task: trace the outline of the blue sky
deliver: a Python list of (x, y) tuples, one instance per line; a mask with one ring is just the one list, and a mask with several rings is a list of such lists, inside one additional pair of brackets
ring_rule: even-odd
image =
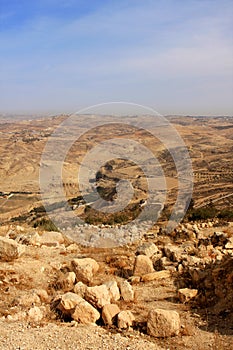
[(0, 113), (70, 113), (87, 106), (102, 102), (117, 101), (134, 102), (152, 107), (162, 114), (233, 115), (233, 34), (233, 0), (66, 0), (0, 0)]

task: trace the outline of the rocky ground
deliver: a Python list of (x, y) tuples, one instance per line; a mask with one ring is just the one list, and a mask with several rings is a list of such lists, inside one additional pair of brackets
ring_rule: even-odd
[(233, 348), (233, 227), (232, 222), (220, 227), (216, 221), (196, 224), (183, 224), (170, 235), (162, 234), (162, 230), (154, 230), (148, 235), (130, 245), (110, 249), (83, 247), (57, 232), (41, 232), (26, 226), (7, 225), (0, 228), (0, 349), (142, 349), (217, 349)]

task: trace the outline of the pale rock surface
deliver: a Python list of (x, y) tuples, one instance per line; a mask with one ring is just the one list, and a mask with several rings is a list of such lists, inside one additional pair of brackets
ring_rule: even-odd
[(117, 318), (117, 324), (118, 328), (122, 329), (126, 329), (132, 326), (133, 322), (135, 319), (134, 315), (130, 312), (132, 311), (125, 310), (127, 311), (122, 311), (118, 313)]
[(42, 311), (39, 307), (35, 306), (31, 308), (30, 308), (28, 312), (28, 321), (35, 322), (39, 322), (43, 319), (44, 315)]
[(25, 306), (23, 307), (28, 307), (36, 305), (40, 305), (41, 304), (41, 300), (36, 290), (28, 290), (30, 291), (26, 291), (19, 295), (15, 297), (14, 301), (13, 299), (13, 304), (16, 305)]
[(74, 287), (74, 286), (76, 279), (76, 274), (73, 271), (69, 272), (68, 272), (58, 279), (57, 283), (60, 289), (63, 289), (63, 291), (71, 291)]
[(72, 318), (79, 323), (86, 324), (94, 323), (100, 318), (100, 314), (92, 305), (82, 298), (83, 297), (78, 296), (80, 300), (79, 301), (71, 315)]
[(113, 320), (116, 315), (120, 312), (118, 305), (114, 304), (107, 304), (103, 306), (102, 313), (102, 318), (105, 324), (106, 325), (110, 325), (110, 327), (113, 323)]
[(113, 303), (119, 300), (120, 298), (120, 292), (116, 281), (110, 281), (103, 283), (107, 286), (108, 290), (109, 290), (111, 303)]
[(40, 240), (39, 241), (41, 245), (43, 245), (50, 246), (50, 247), (59, 245), (64, 243), (64, 239), (63, 235), (59, 232), (51, 231), (46, 231), (40, 236)]
[(77, 280), (79, 280), (85, 283), (88, 283), (92, 281), (93, 277), (98, 270), (99, 269), (99, 265), (94, 259), (90, 258), (75, 258), (77, 259), (73, 259), (71, 263), (74, 271), (76, 275)]
[(170, 278), (171, 274), (172, 273), (168, 270), (160, 270), (162, 271), (157, 271), (146, 274), (141, 277), (141, 279), (143, 282), (147, 282), (151, 281), (164, 279), (169, 278)]
[(159, 252), (159, 251), (158, 247), (153, 243), (147, 242), (145, 243), (144, 243), (140, 246), (139, 246), (137, 250), (137, 254), (141, 255), (145, 255), (149, 257), (150, 258), (155, 254)]
[(168, 245), (164, 247), (164, 252), (167, 258), (174, 262), (180, 262), (182, 260), (182, 256), (183, 254), (182, 249), (174, 245), (170, 244), (168, 244)]
[(134, 292), (133, 288), (128, 281), (124, 280), (125, 281), (121, 281), (119, 284), (121, 296), (124, 301), (129, 302), (134, 300)]
[(192, 299), (195, 298), (198, 293), (198, 290), (196, 289), (183, 288), (178, 290), (178, 294), (179, 300), (183, 303), (187, 302)]
[(83, 298), (84, 298), (86, 291), (87, 287), (83, 282), (79, 281), (80, 282), (76, 283), (73, 289), (73, 292), (77, 294)]
[(67, 315), (71, 315), (75, 308), (80, 302), (80, 301), (82, 298), (76, 294), (71, 292), (68, 292), (62, 295), (63, 296), (58, 297), (59, 303), (57, 307), (63, 314)]
[(148, 334), (153, 336), (156, 337), (168, 337), (178, 335), (180, 330), (181, 325), (180, 322), (180, 317), (178, 313), (176, 311), (159, 309), (153, 309), (149, 311), (147, 325), (147, 330)]
[(145, 274), (150, 273), (154, 271), (153, 264), (149, 257), (144, 255), (138, 255), (135, 260), (134, 269), (134, 270), (133, 274), (136, 276), (141, 276)]
[(12, 261), (15, 259), (19, 258), (25, 251), (25, 247), (11, 239), (5, 237), (1, 237), (0, 235), (0, 260), (7, 261)]
[(229, 238), (228, 241), (225, 246), (226, 249), (233, 249), (233, 236)]
[(98, 308), (102, 308), (104, 305), (109, 304), (111, 303), (111, 299), (109, 290), (105, 284), (97, 286), (91, 287), (87, 287), (85, 294), (85, 299), (89, 302), (95, 307)]

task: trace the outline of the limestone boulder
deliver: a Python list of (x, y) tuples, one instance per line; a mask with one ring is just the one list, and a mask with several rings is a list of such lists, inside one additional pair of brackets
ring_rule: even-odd
[(192, 299), (196, 297), (198, 293), (198, 290), (196, 289), (183, 288), (178, 290), (178, 294), (179, 300), (183, 303), (187, 302)]
[(116, 316), (120, 311), (118, 305), (114, 304), (107, 304), (103, 306), (102, 313), (102, 318), (104, 322), (105, 325), (109, 325), (110, 326), (114, 323), (114, 319)]
[(134, 301), (134, 292), (133, 288), (128, 281), (124, 280), (125, 281), (121, 281), (119, 284), (121, 296), (124, 301), (129, 302)]
[(153, 243), (145, 242), (147, 243), (144, 243), (140, 246), (138, 248), (136, 253), (139, 255), (145, 255), (149, 257), (150, 258), (155, 254), (159, 252), (159, 250), (157, 246)]
[(109, 290), (106, 285), (98, 285), (100, 286), (88, 287), (87, 288), (85, 294), (85, 299), (95, 307), (101, 309), (104, 305), (112, 303), (111, 302), (111, 298)]
[(0, 260), (7, 261), (12, 261), (22, 256), (25, 251), (25, 247), (22, 245), (11, 239), (5, 237), (1, 237), (0, 235)]
[(120, 292), (116, 281), (110, 281), (103, 283), (107, 286), (108, 290), (109, 290), (111, 303), (113, 303), (119, 300), (120, 298)]
[(135, 319), (135, 318), (131, 311), (125, 310), (127, 311), (122, 311), (118, 313), (117, 318), (117, 325), (119, 329), (126, 329), (132, 326)]
[(160, 338), (169, 337), (173, 336), (178, 335), (181, 327), (180, 318), (178, 312), (171, 310), (155, 309), (153, 309), (149, 311), (147, 323), (147, 333), (152, 336)]
[(154, 271), (153, 264), (151, 260), (148, 256), (142, 255), (138, 255), (135, 260), (133, 275), (136, 276), (141, 276), (145, 274), (150, 273)]
[(77, 280), (80, 281), (82, 281), (84, 283), (90, 283), (97, 272), (99, 268), (99, 265), (94, 259), (90, 258), (75, 258), (77, 259), (73, 259), (71, 263), (74, 272), (75, 272)]

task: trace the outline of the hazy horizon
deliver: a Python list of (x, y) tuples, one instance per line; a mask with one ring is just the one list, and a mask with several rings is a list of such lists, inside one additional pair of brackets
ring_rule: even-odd
[(122, 0), (92, 1), (76, 0), (44, 0), (33, 2), (26, 0), (0, 0), (0, 63), (1, 69), (0, 98), (0, 114), (47, 115), (67, 114), (92, 105), (112, 101), (121, 101), (141, 104), (152, 108), (164, 115), (221, 116), (233, 116), (233, 39), (232, 34), (233, 0), (190, 0), (185, 2), (180, 0), (156, 1)]

